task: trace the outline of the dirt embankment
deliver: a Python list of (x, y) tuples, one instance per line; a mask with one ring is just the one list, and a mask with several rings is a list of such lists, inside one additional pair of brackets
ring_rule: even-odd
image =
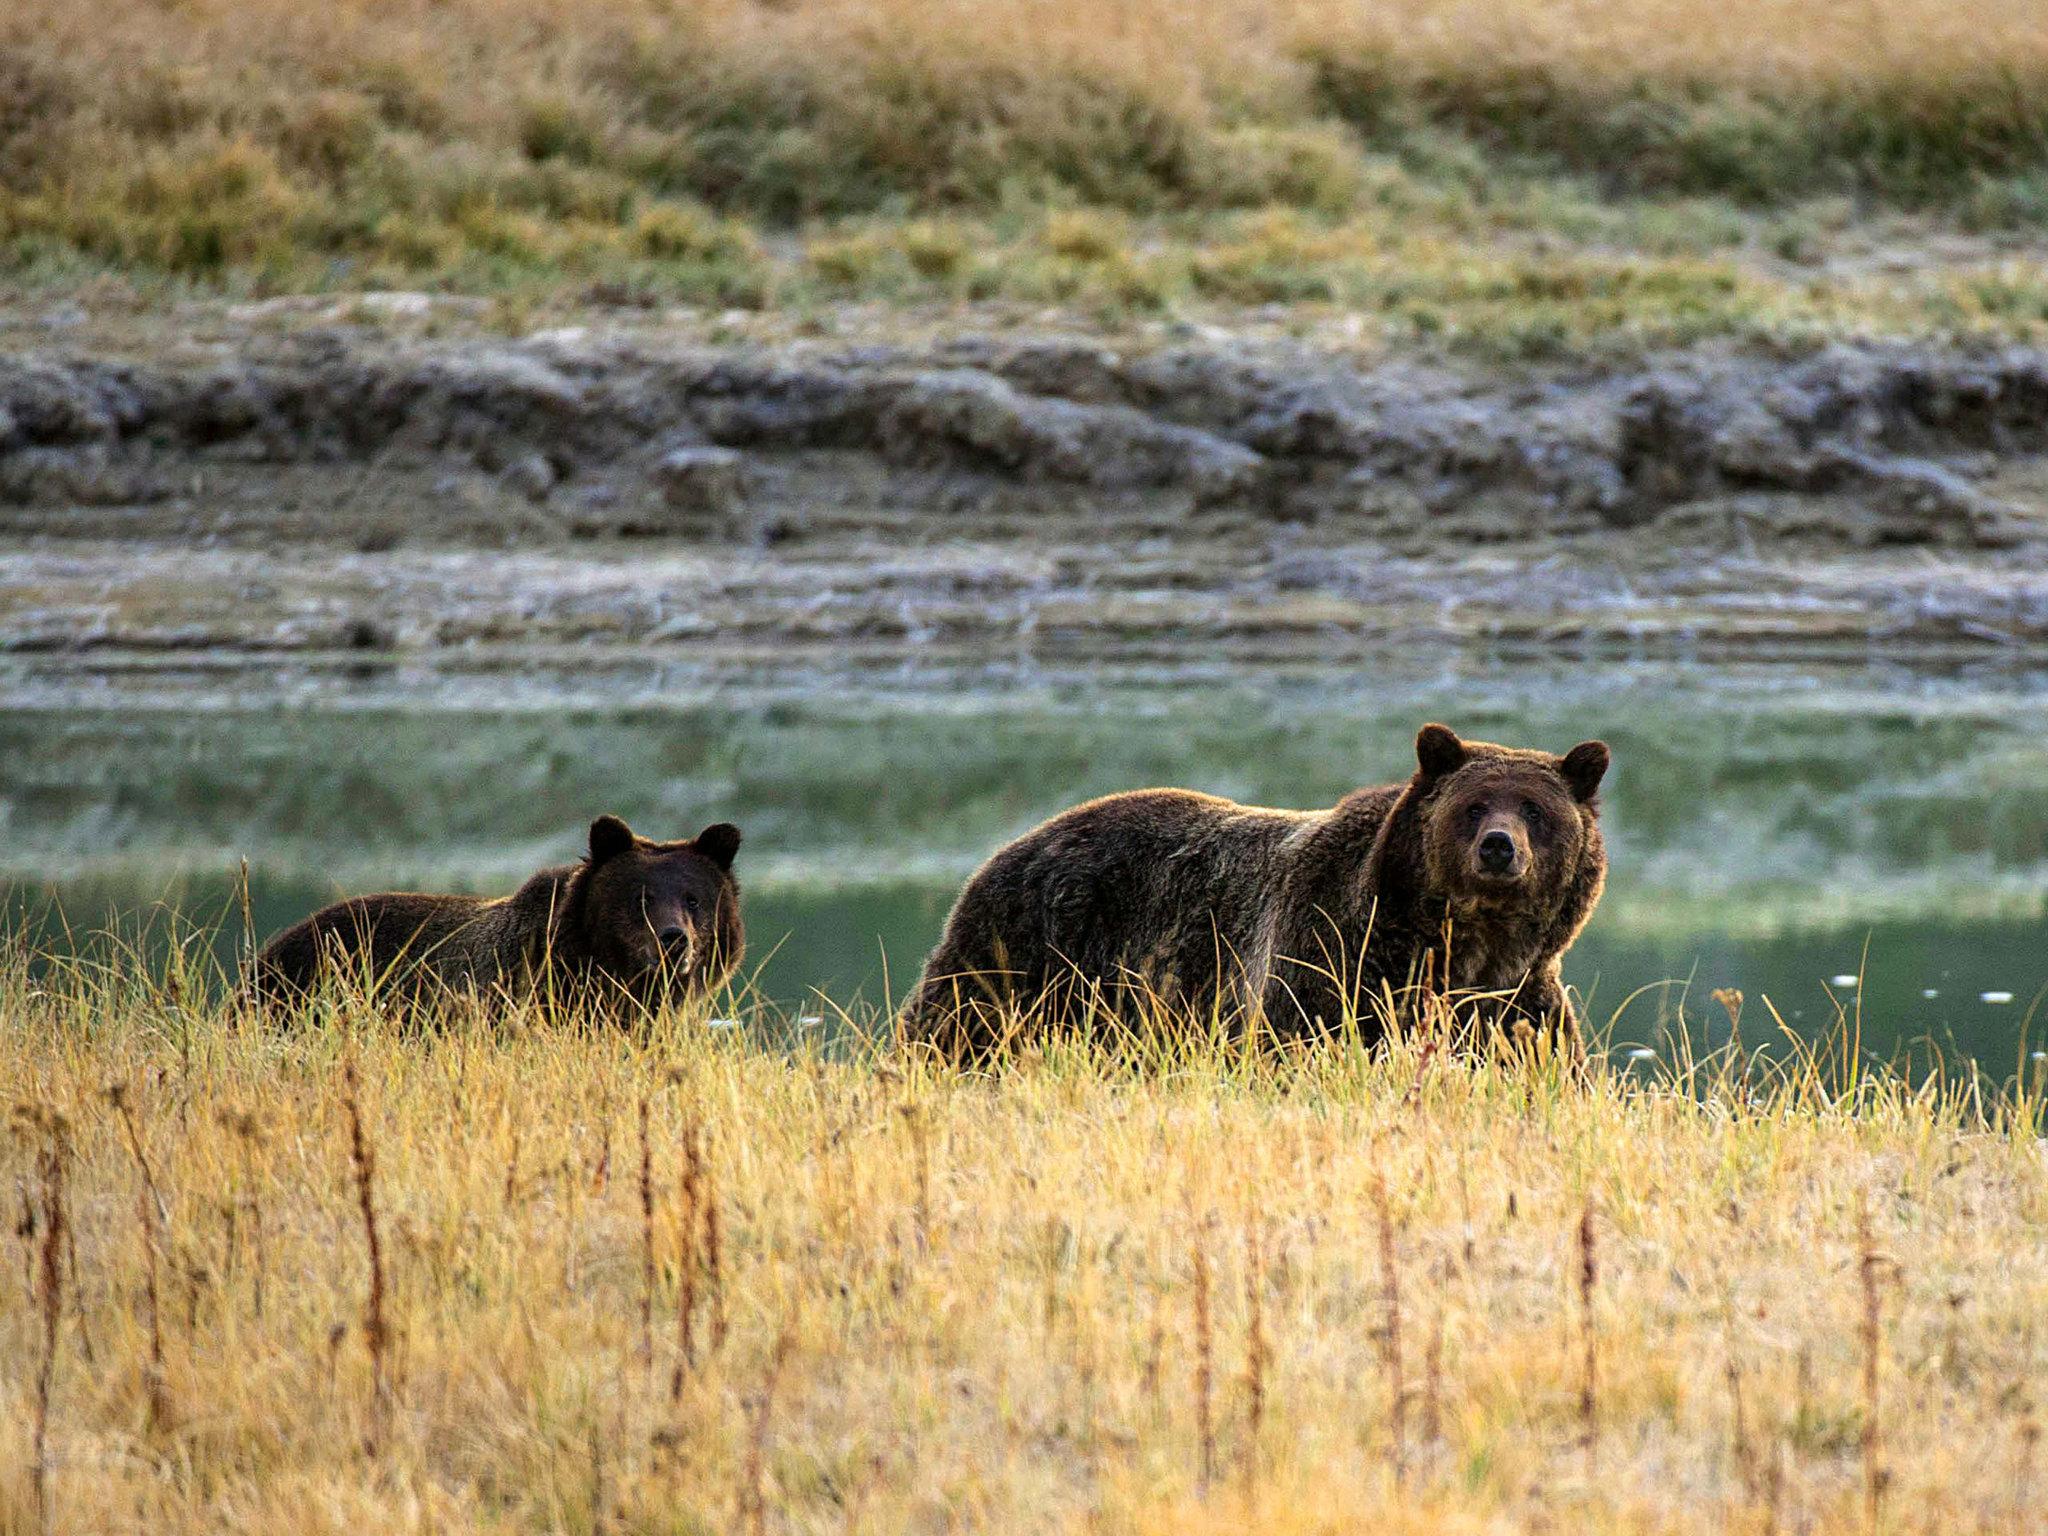
[(1701, 351), (1610, 369), (1498, 372), (1222, 340), (1128, 349), (1065, 335), (894, 345), (697, 346), (645, 333), (557, 331), (519, 341), (399, 339), (341, 327), (124, 359), (33, 351), (0, 357), (0, 647), (18, 650), (415, 648), (562, 643), (687, 644), (1129, 642), (1190, 633), (1249, 643), (1324, 645), (1444, 633), (1499, 643), (2022, 646), (2048, 637), (2048, 353), (1847, 345), (1793, 360)]

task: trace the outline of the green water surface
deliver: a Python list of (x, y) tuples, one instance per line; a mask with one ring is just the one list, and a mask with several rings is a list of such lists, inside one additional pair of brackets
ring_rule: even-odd
[(1742, 988), (1752, 1036), (1766, 995), (1790, 1026), (1815, 1032), (1858, 1005), (1870, 1049), (1929, 1039), (2010, 1074), (2048, 971), (2048, 673), (1467, 663), (1448, 670), (997, 664), (870, 667), (853, 661), (793, 668), (555, 661), (485, 675), (429, 670), (16, 671), (0, 677), (0, 880), (12, 908), (49, 926), (53, 900), (79, 929), (168, 900), (199, 916), (226, 911), (239, 861), (248, 860), (257, 928), (270, 931), (342, 893), (393, 887), (505, 891), (538, 865), (574, 857), (591, 816), (613, 810), (652, 836), (682, 836), (715, 819), (739, 822), (751, 949), (762, 989), (797, 1015), (907, 987), (963, 878), (999, 843), (1076, 800), (1117, 789), (1172, 783), (1266, 804), (1310, 807), (1410, 771), (1415, 727), (1437, 718), (1470, 735), (1557, 750), (1599, 735), (1616, 751), (1603, 811), (1613, 865), (1608, 896), (1565, 969), (1617, 1040), (1667, 1051), (1681, 997), (1696, 1028), (1719, 1024), (1712, 988)]

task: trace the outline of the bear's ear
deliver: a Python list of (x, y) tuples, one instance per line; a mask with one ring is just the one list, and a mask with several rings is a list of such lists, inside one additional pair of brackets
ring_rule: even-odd
[(636, 841), (635, 835), (624, 821), (613, 815), (599, 816), (591, 825), (589, 836), (589, 863), (598, 865), (631, 849)]
[(1591, 740), (1575, 746), (1559, 761), (1559, 772), (1580, 802), (1588, 802), (1593, 798), (1610, 764), (1611, 754), (1607, 744), (1599, 740)]
[(1465, 745), (1450, 727), (1437, 723), (1430, 723), (1421, 728), (1416, 740), (1416, 754), (1423, 778), (1433, 780), (1451, 773), (1464, 764), (1467, 755)]
[(694, 847), (697, 852), (710, 859), (722, 869), (729, 870), (742, 840), (740, 829), (729, 823), (719, 823), (705, 827), (694, 840)]

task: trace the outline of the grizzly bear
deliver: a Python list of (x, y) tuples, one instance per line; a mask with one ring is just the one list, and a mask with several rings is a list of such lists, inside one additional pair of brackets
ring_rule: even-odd
[(303, 1000), (325, 971), (369, 985), (377, 995), (415, 1003), (435, 994), (469, 991), (504, 998), (546, 986), (614, 1011), (701, 996), (729, 979), (745, 951), (739, 889), (732, 867), (742, 833), (726, 822), (708, 826), (693, 839), (661, 843), (636, 836), (622, 819), (607, 814), (592, 822), (584, 860), (539, 871), (509, 896), (495, 899), (447, 894), (388, 893), (352, 898), (324, 908), (270, 940), (256, 958), (250, 982), (255, 997), (271, 1007)]
[(1586, 923), (1603, 889), (1606, 865), (1596, 794), (1611, 757), (1604, 742), (1585, 741), (1562, 756), (1461, 739), (1443, 724), (1427, 724), (1416, 737), (1417, 770), (1407, 782), (1355, 790), (1326, 811), (1269, 810), (1181, 789), (1149, 789), (1111, 795), (1065, 811), (996, 852), (964, 888), (902, 1016), (904, 1036), (957, 1058), (986, 1055), (1020, 1032), (1076, 1026), (1090, 1019), (1211, 1021), (1291, 1039), (1351, 1026), (1370, 1041), (1384, 1032), (1386, 997), (1411, 986), (1468, 995), (1462, 1013), (1498, 1025), (1520, 1020), (1552, 1028), (1576, 1055), (1578, 1022), (1560, 979), (1559, 959)]

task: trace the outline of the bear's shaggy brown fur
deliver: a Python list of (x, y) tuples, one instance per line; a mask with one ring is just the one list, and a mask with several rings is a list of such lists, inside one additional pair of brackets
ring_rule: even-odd
[(656, 842), (638, 837), (618, 817), (602, 816), (591, 825), (587, 856), (577, 863), (542, 870), (505, 898), (391, 892), (354, 898), (323, 909), (274, 937), (257, 956), (250, 979), (256, 997), (272, 1006), (300, 1000), (315, 988), (324, 970), (374, 987), (377, 995), (413, 1001), (448, 991), (510, 996), (546, 983), (612, 1008), (655, 1005), (709, 992), (729, 978), (745, 951), (738, 882), (730, 870), (742, 836), (732, 824), (713, 824), (688, 841)]
[(1331, 809), (1309, 812), (1250, 807), (1188, 790), (1150, 789), (1113, 795), (1071, 808), (998, 851), (965, 886), (903, 1015), (904, 1035), (957, 1057), (985, 1054), (1020, 1029), (1070, 1027), (1100, 1013), (1127, 1020), (1161, 1009), (1293, 1037), (1333, 1029), (1350, 1017), (1368, 1039), (1383, 1027), (1373, 1000), (1413, 984), (1491, 995), (1477, 1009), (1495, 1020), (1518, 1018), (1557, 1028), (1576, 1052), (1578, 1023), (1560, 980), (1559, 960), (1587, 921), (1603, 889), (1606, 864), (1595, 795), (1611, 758), (1605, 743), (1589, 740), (1561, 756), (1461, 739), (1447, 727), (1430, 723), (1417, 735), (1417, 772), (1405, 783), (1355, 790)]

